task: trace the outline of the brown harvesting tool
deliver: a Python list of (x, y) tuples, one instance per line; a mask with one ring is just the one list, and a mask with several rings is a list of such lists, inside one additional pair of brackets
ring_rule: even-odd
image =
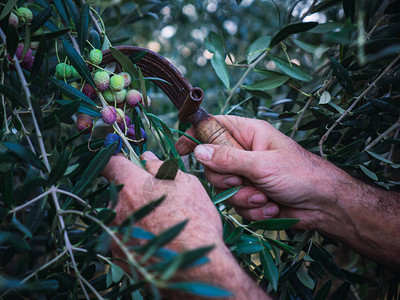
[[(163, 57), (154, 52), (144, 48), (133, 46), (121, 46), (116, 48), (124, 54), (128, 56), (145, 50), (146, 54), (141, 60), (136, 63), (145, 77), (153, 77), (162, 79), (166, 81), (154, 80), (154, 82), (169, 98), (178, 109), (178, 117), (181, 122), (190, 122), (195, 129), (196, 138), (203, 143), (209, 143), (228, 146), (243, 149), (239, 143), (233, 138), (224, 125), (219, 122), (215, 117), (207, 113), (200, 105), (204, 97), (204, 93), (202, 89), (198, 87), (193, 87), (173, 65)], [(103, 52), (103, 65), (111, 62), (115, 60), (108, 49)]]

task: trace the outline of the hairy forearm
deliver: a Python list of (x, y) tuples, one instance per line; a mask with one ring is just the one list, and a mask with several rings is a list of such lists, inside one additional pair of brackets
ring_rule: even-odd
[(334, 238), (349, 245), (360, 253), (369, 257), (377, 262), (396, 270), (400, 267), (400, 258), (398, 254), (400, 253), (400, 194), (373, 187), (353, 178), (347, 174), (343, 172), (343, 177), (337, 180), (337, 184), (332, 185), (332, 194), (329, 199), (331, 204), (322, 211), (322, 219), (318, 222), (316, 230)]

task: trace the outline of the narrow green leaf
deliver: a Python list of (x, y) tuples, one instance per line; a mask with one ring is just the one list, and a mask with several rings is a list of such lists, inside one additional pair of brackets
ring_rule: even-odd
[(227, 88), (230, 89), (230, 84), (228, 71), (226, 66), (224, 57), (218, 52), (214, 53), (214, 54), (211, 59), (211, 63), (217, 75)]
[(32, 234), (29, 229), (16, 218), (14, 214), (11, 221), (11, 222), (16, 229), (20, 231), (20, 232), (24, 234), (24, 236), (28, 238), (32, 238)]
[(142, 262), (146, 261), (149, 258), (161, 247), (173, 240), (175, 237), (179, 235), (186, 225), (188, 221), (189, 220), (185, 220), (169, 228), (162, 232), (154, 238), (141, 248), (140, 253), (144, 253), (143, 257), (142, 258)]
[[(138, 68), (138, 76), (140, 84), (140, 88), (142, 95), (143, 101), (145, 105), (146, 111), (148, 110), (148, 107), (147, 92), (144, 77), (140, 68)], [(166, 131), (169, 132), (169, 130)]]
[(328, 91), (324, 91), (321, 95), (319, 102), (319, 105), (321, 105), (329, 103), (331, 99), (331, 96), (329, 92)]
[(17, 49), (19, 41), (19, 36), (17, 30), (14, 26), (7, 26), (6, 39), (6, 45), (7, 51), (11, 57), (14, 57), (14, 55)]
[(259, 57), (269, 46), (271, 41), (271, 37), (269, 36), (261, 36), (249, 46), (247, 53), (247, 61), (249, 64), (251, 63)]
[(43, 64), (43, 61), (47, 52), (48, 48), (46, 39), (42, 38), (39, 43), (39, 45), (36, 51), (35, 56), (35, 57), (31, 71), (30, 77), (31, 79), (35, 78), (38, 74)]
[(25, 29), (24, 44), (23, 48), (22, 57), (26, 57), (25, 56), (30, 48), (31, 40), (31, 33), (30, 26), (29, 24), (25, 24)]
[(354, 86), (349, 74), (348, 73), (345, 69), (335, 58), (331, 57), (331, 62), (334, 75), (336, 76), (339, 82), (344, 89), (353, 96), (355, 95), (355, 91)]
[(275, 262), (270, 252), (267, 248), (263, 248), (260, 254), (260, 258), (263, 268), (265, 277), (270, 283), (275, 292), (276, 290), (277, 292), (279, 275), (277, 267), (276, 268)]
[(94, 81), (91, 75), (87, 66), (82, 58), (72, 46), (65, 40), (63, 42), (64, 49), (71, 63), (82, 77), (84, 79), (91, 85), (95, 88), (96, 88)]
[(34, 177), (29, 179), (25, 179), (25, 180), (22, 186), (16, 194), (14, 198), (15, 198), (15, 203), (18, 204), (24, 203), (26, 201), (32, 196), (32, 191), (36, 190), (39, 187), (44, 187), (46, 183), (42, 176), (36, 176)]
[(224, 49), (223, 42), (220, 36), (216, 33), (211, 31), (209, 34), (209, 35), (205, 41), (205, 45), (207, 50), (212, 53), (220, 53), (221, 57), (224, 53)]
[(215, 205), (224, 201), (228, 199), (237, 193), (242, 187), (243, 186), (239, 186), (232, 188), (225, 191), (213, 197), (212, 200), (213, 204)]
[(44, 38), (46, 40), (50, 40), (54, 38), (59, 37), (64, 40), (65, 40), (65, 38), (61, 36), (64, 35), (66, 33), (70, 32), (71, 29), (69, 28), (64, 28), (66, 29), (62, 29), (44, 33), (43, 34), (37, 35), (32, 36), (32, 41), (38, 41), (42, 38)]
[(289, 64), (287, 61), (275, 56), (269, 55), (268, 57), (276, 64), (279, 69), (280, 69), (286, 74), (292, 77), (293, 78), (303, 81), (310, 81), (314, 78), (313, 77), (301, 67), (293, 63)]
[(2, 195), (2, 200), (4, 201), (5, 205), (7, 208), (11, 208), (11, 207), (13, 203), (14, 187), (13, 178), (13, 172), (14, 171), (10, 170), (6, 172), (1, 172), (1, 178), (0, 184)]
[(173, 157), (173, 158), (167, 160), (163, 162), (156, 175), (155, 174), (155, 178), (159, 179), (170, 180), (174, 180), (176, 176), (179, 169), (178, 164), (178, 158)]
[(235, 246), (237, 247), (234, 250), (237, 256), (238, 255), (239, 256), (243, 254), (252, 254), (260, 252), (264, 247), (262, 245), (261, 246), (259, 241), (258, 239), (254, 241), (242, 241), (238, 242)]
[(82, 9), (81, 12), (77, 29), (78, 33), (78, 42), (80, 49), (81, 53), (83, 53), (85, 48), (87, 35), (89, 23), (89, 4), (86, 3)]
[(46, 185), (51, 186), (59, 180), (64, 174), (69, 164), (70, 153), (66, 148), (60, 155), (58, 161), (52, 169), (49, 176), (48, 177), (48, 181)]
[(259, 90), (264, 91), (276, 88), (284, 84), (289, 80), (289, 76), (278, 76), (270, 78), (269, 78), (256, 82), (251, 85), (246, 85), (240, 86), (243, 88), (249, 90)]
[(289, 35), (302, 32), (307, 31), (313, 28), (318, 25), (318, 22), (300, 22), (298, 23), (293, 23), (286, 26), (279, 31), (273, 38), (271, 42), (271, 48), (273, 47), (288, 37)]
[(84, 94), (79, 90), (64, 82), (55, 78), (52, 77), (48, 79), (56, 86), (57, 90), (58, 89), (67, 96), (75, 100), (79, 99), (88, 104), (96, 107), (96, 103)]
[(312, 290), (314, 289), (315, 285), (315, 284), (311, 277), (305, 272), (303, 268), (300, 268), (297, 272), (297, 276), (301, 283), (308, 288)]
[(141, 51), (140, 51), (133, 54), (129, 56), (129, 58), (132, 62), (134, 64), (138, 63), (139, 61), (147, 55), (147, 51), (143, 51), (145, 50)]
[(283, 230), (291, 228), (294, 225), (300, 221), (300, 219), (284, 218), (280, 218), (282, 219), (268, 219), (254, 222), (248, 225), (249, 228), (257, 230), (259, 229), (266, 230)]
[(378, 181), (378, 178), (376, 174), (368, 169), (368, 168), (363, 165), (359, 165), (359, 166), (363, 173), (369, 177), (371, 179), (375, 181)]
[(0, 94), (2, 94), (16, 105), (22, 106), (23, 108), (27, 108), (28, 106), (27, 101), (26, 103), (26, 98), (19, 95), (19, 94), (15, 89), (10, 86), (7, 86), (0, 84)]
[[(44, 25), (44, 24), (50, 17), (52, 13), (52, 6), (49, 6), (45, 8), (33, 17), (33, 19), (31, 23), (31, 30), (33, 34), (36, 30), (37, 30)], [(36, 56), (35, 54), (35, 58), (36, 60)]]
[(332, 281), (330, 278), (318, 291), (314, 299), (317, 300), (323, 300), (327, 299), (332, 285)]
[(90, 163), (88, 167), (87, 167), (82, 175), (81, 179), (76, 183), (72, 191), (75, 194), (79, 196), (86, 192), (86, 191), (92, 183), (95, 178), (100, 175), (103, 170), (107, 164), (114, 152), (117, 146), (117, 142), (114, 142), (107, 147), (101, 150), (94, 158)]
[(174, 282), (176, 283), (171, 283), (167, 284), (167, 288), (170, 289), (180, 290), (190, 294), (192, 294), (205, 297), (231, 297), (232, 293), (224, 289), (214, 286), (208, 284), (193, 282)]
[(128, 217), (119, 225), (119, 229), (123, 229), (122, 228), (131, 226), (133, 223), (138, 221), (142, 219), (148, 215), (149, 214), (164, 201), (165, 197), (165, 195), (158, 199), (147, 204), (134, 212)]
[(118, 283), (122, 279), (124, 275), (124, 270), (123, 272), (122, 268), (117, 265), (113, 264), (111, 264), (111, 270), (110, 270), (112, 273), (112, 279), (114, 283)]
[(367, 150), (366, 152), (373, 157), (385, 163), (389, 164), (393, 164), (395, 163), (387, 159), (382, 157), (383, 156), (380, 156), (377, 154), (371, 151), (369, 151)]
[(64, 105), (61, 107), (55, 110), (49, 115), (44, 118), (44, 125), (43, 129), (46, 130), (52, 128), (58, 124), (60, 122), (62, 122), (69, 119), (78, 109), (80, 105), (81, 104), (79, 100), (75, 100), (68, 104)]
[(333, 275), (338, 278), (342, 280), (347, 282), (348, 280), (344, 273), (343, 272), (336, 264), (333, 259), (333, 256), (326, 250), (318, 245), (314, 243), (313, 243), (309, 253), (309, 256), (323, 265), (323, 267)]
[(27, 147), (17, 144), (7, 142), (3, 144), (7, 147), (7, 148), (21, 159), (31, 164), (35, 167), (43, 171), (46, 171), (46, 168), (40, 159), (30, 150)]
[(344, 13), (345, 13), (346, 17), (351, 19), (351, 22), (354, 23), (355, 17), (355, 0), (342, 0)]
[(118, 61), (125, 71), (129, 73), (135, 78), (139, 78), (139, 74), (133, 62), (124, 54), (116, 48), (112, 47), (110, 47), (110, 51), (113, 57)]
[(70, 26), (69, 15), (67, 11), (65, 6), (64, 1), (58, 0), (53, 0), (54, 3), (57, 9), (57, 11), (66, 25), (69, 26)]
[(92, 44), (95, 49), (100, 49), (101, 47), (100, 37), (97, 31), (95, 30), (90, 30), (89, 35), (89, 40), (91, 44)]
[(280, 241), (276, 240), (266, 237), (265, 237), (268, 241), (269, 243), (278, 248), (284, 251), (289, 252), (289, 253), (294, 255), (295, 254), (294, 249), (295, 251), (295, 248)]
[[(97, 117), (97, 118), (101, 117), (101, 113), (99, 113), (98, 109), (93, 107), (94, 106), (87, 105), (83, 103), (81, 103), (77, 110), (79, 112), (90, 115), (90, 116)], [(75, 102), (80, 100), (68, 100), (60, 99), (54, 101), (62, 105), (67, 105)]]
[(0, 20), (2, 20), (9, 14), (16, 4), (17, 2), (17, 0), (8, 0), (3, 8), (0, 16)]
[(293, 39), (294, 44), (295, 44), (302, 49), (306, 51), (311, 53), (315, 53), (315, 52), (318, 48), (319, 47), (308, 43), (306, 43), (298, 39)]
[(64, 0), (64, 2), (66, 5), (68, 9), (68, 11), (75, 25), (79, 23), (79, 15), (75, 5), (73, 1), (71, 0)]

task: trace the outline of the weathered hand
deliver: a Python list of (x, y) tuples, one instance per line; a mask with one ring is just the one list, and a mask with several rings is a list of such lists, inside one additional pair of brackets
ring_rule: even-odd
[(187, 250), (202, 246), (222, 243), (222, 227), (219, 215), (203, 187), (195, 176), (178, 171), (175, 180), (159, 180), (154, 177), (162, 163), (152, 152), (145, 152), (141, 158), (146, 160), (146, 171), (137, 166), (122, 156), (113, 156), (102, 174), (110, 181), (125, 185), (119, 195), (119, 201), (115, 209), (117, 214), (114, 223), (119, 224), (133, 212), (165, 194), (167, 198), (151, 214), (140, 221), (137, 225), (153, 233), (157, 234), (182, 221), (190, 219), (185, 228), (173, 242), (168, 246), (177, 251)]
[[(269, 299), (268, 295), (263, 292), (244, 272), (223, 242), (222, 235), (222, 223), (218, 213), (200, 182), (196, 177), (179, 171), (175, 180), (159, 180), (154, 177), (162, 163), (152, 152), (145, 152), (141, 158), (146, 160), (146, 171), (137, 166), (122, 156), (113, 156), (102, 174), (110, 181), (125, 185), (119, 195), (119, 201), (115, 209), (117, 214), (115, 221), (116, 225), (120, 223), (133, 212), (148, 203), (166, 194), (166, 199), (152, 213), (141, 220), (137, 225), (153, 233), (157, 234), (181, 221), (190, 219), (185, 228), (167, 247), (179, 252), (204, 246), (215, 245), (214, 249), (208, 255), (210, 262), (206, 264), (180, 272), (174, 276), (174, 280), (205, 282), (223, 287), (234, 294), (231, 299)], [(177, 293), (168, 293), (168, 299), (181, 299), (188, 296)], [(113, 247), (113, 256), (124, 256), (117, 248)], [(200, 298), (191, 296), (193, 300)]]
[[(307, 151), (291, 139), (280, 132), (264, 121), (233, 116), (216, 116), (227, 128), (233, 136), (246, 150), (239, 150), (225, 146), (211, 145), (201, 145), (196, 147), (196, 144), (184, 136), (178, 141), (176, 146), (180, 154), (184, 155), (194, 150), (195, 157), (204, 165), (207, 178), (217, 188), (224, 189), (243, 184), (243, 178), (251, 182), (253, 186), (245, 186), (233, 197), (229, 201), (242, 216), (252, 220), (260, 220), (274, 216), (302, 218), (297, 227), (306, 228), (315, 228), (313, 223), (317, 221), (320, 210), (324, 208), (324, 199), (331, 199), (336, 185), (331, 185), (339, 180), (343, 181), (351, 176), (319, 157)], [(193, 129), (189, 129), (187, 134), (194, 135)], [(268, 198), (274, 201), (268, 201)]]

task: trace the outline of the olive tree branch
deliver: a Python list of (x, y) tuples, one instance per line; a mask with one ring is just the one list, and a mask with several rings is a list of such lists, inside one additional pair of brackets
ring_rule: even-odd
[(324, 157), (324, 154), (322, 146), (330, 134), (336, 127), (353, 109), (358, 103), (361, 100), (365, 97), (372, 88), (376, 87), (376, 85), (391, 69), (399, 60), (400, 59), (400, 55), (398, 55), (371, 84), (357, 97), (350, 107), (347, 108), (343, 113), (334, 123), (327, 131), (322, 137), (320, 141), (319, 140), (319, 145), (320, 153), (321, 157)]
[[(315, 99), (313, 95), (310, 95), (309, 99), (306, 103), (302, 110), (293, 127), (292, 132), (290, 136), (292, 138), (294, 137), (295, 133), (298, 129), (300, 123), (305, 113), (312, 101), (313, 100)], [(322, 86), (317, 92), (317, 94), (318, 94), (326, 90), (334, 81), (334, 79), (332, 78)]]
[(255, 61), (248, 65), (248, 66), (246, 70), (242, 76), (236, 84), (230, 91), (227, 99), (225, 103), (220, 111), (220, 114), (224, 114), (223, 113), (229, 105), (230, 102), (235, 92), (240, 86), (243, 82), (249, 73), (261, 60), (265, 58), (269, 51), (270, 50), (267, 50), (258, 57)]
[(400, 128), (400, 116), (397, 121), (389, 128), (381, 134), (375, 139), (366, 146), (363, 151), (368, 151), (378, 143), (384, 138), (386, 137), (394, 131), (399, 128)]
[(14, 213), (31, 205), (39, 200), (43, 198), (52, 192), (52, 189), (49, 189), (49, 190), (45, 192), (31, 200), (21, 205), (16, 207), (8, 212), (10, 214)]
[(80, 216), (91, 220), (102, 228), (114, 241), (123, 252), (130, 264), (134, 266), (142, 275), (146, 280), (160, 287), (164, 286), (163, 282), (156, 279), (153, 274), (149, 273), (146, 269), (138, 263), (134, 256), (124, 244), (117, 236), (115, 232), (105, 225), (103, 222), (92, 216), (83, 212), (74, 210), (65, 210), (60, 212), (60, 214), (75, 214)]
[(80, 272), (77, 266), (74, 255), (72, 245), (69, 238), (62, 215), (60, 214), (61, 210), (58, 198), (56, 193), (56, 189), (52, 185), (51, 192), (53, 198), (53, 202), (56, 210), (56, 214), (58, 219), (60, 228), (62, 233), (63, 233), (65, 246), (67, 251), (69, 254), (71, 259), (72, 265), (78, 277), (78, 281), (87, 299), (91, 299), (88, 295), (82, 279), (82, 276), (80, 276)]
[[(22, 280), (20, 283), (21, 284), (27, 281), (31, 278), (38, 274), (41, 271), (45, 269), (54, 263), (60, 260), (67, 252), (67, 250), (65, 250), (51, 260), (40, 267), (33, 272)], [(0, 294), (0, 298), (3, 298), (8, 292), (12, 290), (12, 288), (7, 289), (1, 296)]]
[[(50, 165), (48, 161), (47, 155), (43, 139), (38, 123), (35, 116), (31, 100), (31, 94), (29, 88), (18, 59), (16, 55), (14, 53), (14, 62), (17, 73), (20, 80), (25, 93), (26, 99), (29, 107), (31, 111), (32, 118), (36, 132), (37, 137), (39, 145), (43, 158), (44, 164), (48, 172), (49, 170), (50, 172)], [(0, 35), (2, 40), (4, 44), (8, 44), (7, 43), (6, 37), (2, 29), (0, 27)]]

